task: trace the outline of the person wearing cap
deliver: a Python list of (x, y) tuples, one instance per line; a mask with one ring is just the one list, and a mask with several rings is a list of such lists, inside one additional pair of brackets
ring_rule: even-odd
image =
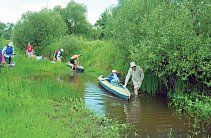
[(5, 62), (3, 54), (1, 47), (0, 48), (0, 64), (5, 64)]
[(9, 42), (7, 46), (6, 44), (5, 46), (2, 52), (3, 52), (5, 60), (6, 60), (7, 64), (10, 64), (11, 63), (11, 59), (14, 58), (14, 50), (13, 43), (11, 42)]
[(32, 58), (33, 56), (33, 46), (29, 45), (31, 44), (29, 43), (28, 42), (27, 51), (28, 58)]
[(119, 74), (116, 70), (112, 70), (112, 72), (109, 77), (108, 81), (111, 82), (119, 83)]
[[(75, 69), (76, 71), (77, 67), (77, 64), (79, 65), (80, 65), (79, 61), (79, 57), (83, 55), (80, 53), (78, 55), (74, 55), (70, 58), (70, 62), (72, 65), (73, 63), (72, 70)], [(77, 63), (76, 62), (75, 60), (77, 59)]]
[(61, 62), (62, 54), (62, 52), (65, 50), (61, 49), (58, 51), (57, 57), (57, 61), (60, 62)]
[(59, 50), (58, 49), (54, 52), (54, 56), (53, 59), (56, 63), (58, 52)]
[(138, 91), (141, 86), (142, 82), (144, 78), (144, 74), (143, 70), (140, 66), (136, 66), (135, 62), (131, 62), (130, 65), (130, 69), (129, 67), (128, 73), (126, 77), (124, 86), (125, 88), (127, 84), (129, 79), (130, 79), (131, 74), (132, 75), (132, 79), (134, 87), (134, 91), (135, 95), (138, 95)]

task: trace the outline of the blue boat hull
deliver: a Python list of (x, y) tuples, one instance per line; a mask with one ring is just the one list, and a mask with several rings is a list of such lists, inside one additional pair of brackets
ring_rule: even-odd
[(99, 80), (100, 76), (98, 79), (100, 85), (105, 89), (116, 96), (123, 99), (128, 100), (130, 99), (130, 92), (122, 86), (113, 86), (113, 87), (112, 89), (112, 84), (110, 83), (105, 82), (107, 83), (103, 83), (103, 82), (100, 78)]

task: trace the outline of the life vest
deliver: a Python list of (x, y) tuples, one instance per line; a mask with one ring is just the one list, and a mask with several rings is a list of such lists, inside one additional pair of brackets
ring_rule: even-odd
[(13, 53), (13, 47), (9, 48), (9, 47), (10, 46), (6, 45), (7, 46), (6, 50), (6, 54), (9, 55)]
[(57, 58), (58, 52), (55, 52), (55, 58)]
[[(111, 80), (112, 80), (114, 75), (113, 74), (112, 72), (109, 77), (108, 81), (111, 82)], [(119, 72), (116, 72), (116, 75), (119, 79)]]

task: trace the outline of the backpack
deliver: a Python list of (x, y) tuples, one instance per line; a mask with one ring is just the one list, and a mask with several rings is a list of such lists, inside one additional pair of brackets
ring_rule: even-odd
[(59, 50), (59, 56), (62, 56), (62, 52), (63, 51)]
[(58, 52), (55, 52), (55, 58), (57, 58)]

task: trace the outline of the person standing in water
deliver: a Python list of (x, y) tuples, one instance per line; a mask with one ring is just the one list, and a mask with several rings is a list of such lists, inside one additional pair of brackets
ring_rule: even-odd
[(131, 75), (132, 75), (132, 79), (134, 87), (134, 92), (136, 96), (138, 95), (138, 91), (141, 86), (142, 82), (144, 78), (144, 74), (143, 70), (140, 66), (136, 66), (135, 62), (131, 62), (130, 65), (130, 69), (129, 67), (128, 73), (125, 80), (125, 84), (124, 87), (126, 87), (126, 86)]
[[(77, 67), (77, 64), (79, 65), (80, 65), (79, 61), (79, 57), (83, 55), (80, 53), (78, 55), (74, 55), (70, 58), (70, 62), (72, 65), (73, 63), (72, 70), (75, 69), (76, 71)], [(75, 60), (77, 59), (77, 63), (76, 62)]]

